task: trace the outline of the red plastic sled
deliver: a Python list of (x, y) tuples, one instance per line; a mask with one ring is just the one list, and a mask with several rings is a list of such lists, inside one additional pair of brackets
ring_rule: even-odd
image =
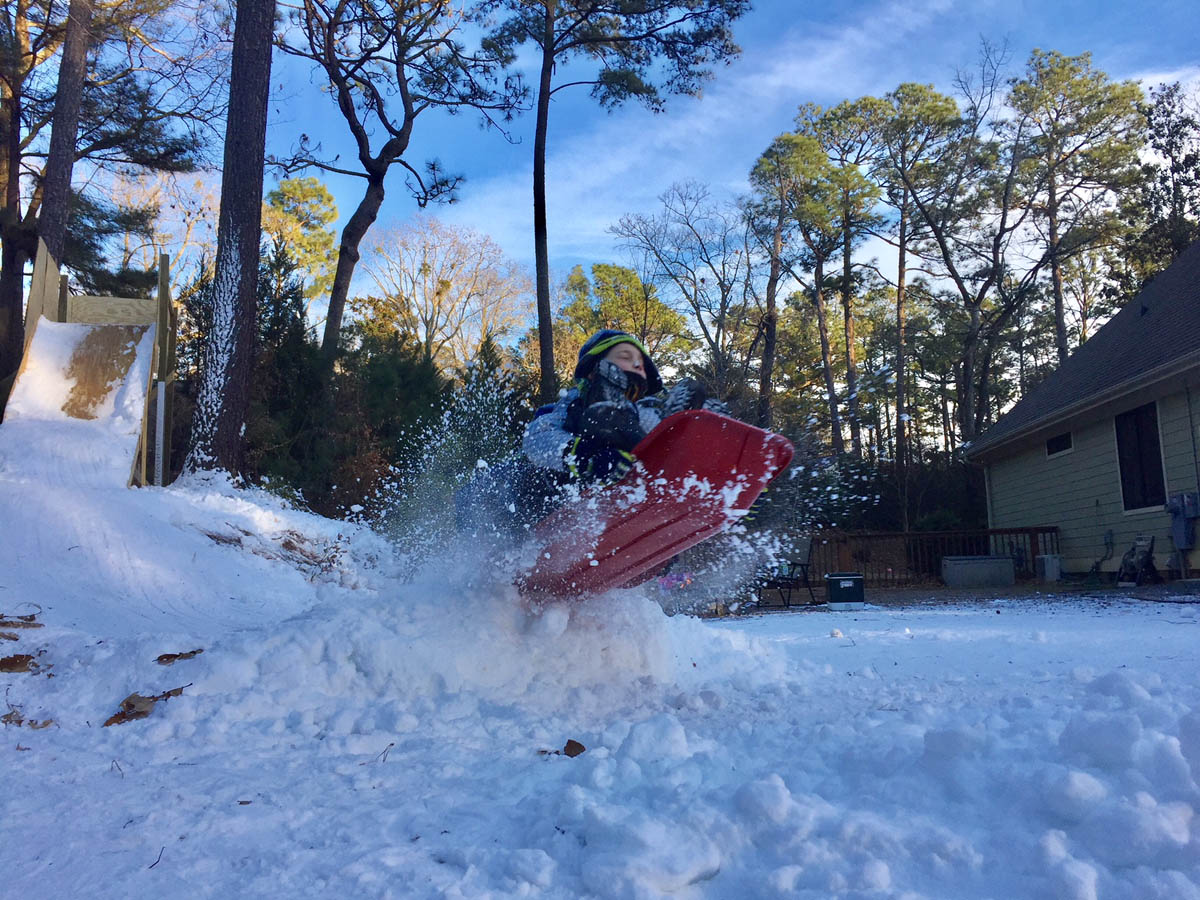
[(712, 412), (686, 411), (670, 416), (641, 441), (633, 451), (640, 464), (618, 484), (590, 492), (540, 521), (534, 531), (542, 543), (538, 561), (516, 580), (522, 594), (566, 598), (602, 592), (641, 581), (680, 552), (715, 534), (739, 517), (792, 458), (794, 448), (786, 438)]

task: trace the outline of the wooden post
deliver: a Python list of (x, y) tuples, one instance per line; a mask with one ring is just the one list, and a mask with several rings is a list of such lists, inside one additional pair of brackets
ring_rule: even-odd
[(50, 306), (48, 292), (48, 284), (57, 282), (59, 278), (57, 267), (50, 255), (43, 241), (39, 238), (37, 244), (33, 273), (26, 308), (24, 350), (28, 350), (40, 317), (50, 309), (56, 309), (57, 305)]
[(163, 487), (170, 479), (171, 440), (175, 373), (177, 316), (171, 300), (169, 282), (169, 255), (160, 252), (158, 270), (158, 358), (156, 393), (155, 476), (154, 483)]
[(171, 309), (169, 295), (169, 258), (167, 254), (160, 252), (158, 260), (158, 326), (158, 366), (155, 376), (158, 381), (166, 381), (169, 350), (173, 337), (169, 332)]
[(57, 314), (56, 322), (67, 322), (68, 301), (69, 291), (68, 276), (60, 274), (59, 279), (58, 293)]

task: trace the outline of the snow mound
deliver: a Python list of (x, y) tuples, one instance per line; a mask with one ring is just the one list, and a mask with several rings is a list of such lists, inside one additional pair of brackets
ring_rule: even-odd
[[(479, 547), (452, 543), (414, 561), (362, 526), (319, 519), (262, 492), (237, 490), (217, 478), (196, 478), (164, 490), (71, 489), (0, 472), (0, 516), (8, 524), (14, 564), (0, 576), (0, 656), (26, 659), (1, 674), (6, 791), (0, 793), (0, 839), (11, 848), (5, 887), (15, 896), (572, 897), (930, 897), (1200, 898), (1200, 785), (1200, 655), (1196, 617), (1162, 616), (1143, 605), (1008, 601), (1000, 618), (992, 606), (820, 611), (713, 621), (666, 615), (644, 590), (618, 591), (582, 602), (529, 605), (511, 587), (511, 573)], [(132, 693), (155, 700), (146, 719), (103, 726)]]

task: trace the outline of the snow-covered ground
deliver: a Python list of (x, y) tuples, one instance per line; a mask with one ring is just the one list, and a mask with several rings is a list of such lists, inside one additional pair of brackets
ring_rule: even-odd
[[(367, 530), (294, 511), (270, 496), (199, 479), (167, 489), (70, 488), (28, 476), (12, 450), (0, 462), (5, 567), (0, 572), (0, 654), (23, 672), (1, 673), (0, 895), (17, 898), (322, 897), (1048, 898), (1200, 899), (1200, 598), (1197, 605), (1045, 598), (969, 605), (808, 612), (708, 621), (664, 614), (647, 592), (629, 591), (531, 611), (470, 547), (450, 547), (407, 584), (389, 544)], [(104, 726), (128, 695), (162, 696), (146, 718)], [(159, 655), (204, 651), (162, 666)], [(562, 752), (571, 740), (587, 749), (573, 757)]]

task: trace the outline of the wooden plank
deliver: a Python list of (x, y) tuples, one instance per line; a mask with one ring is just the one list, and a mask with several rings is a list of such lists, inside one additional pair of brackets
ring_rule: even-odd
[(158, 314), (157, 302), (153, 299), (82, 296), (71, 296), (68, 301), (68, 314), (67, 321), (92, 324), (131, 325), (157, 323)]
[(174, 383), (175, 379), (177, 318), (170, 291), (170, 256), (160, 252), (158, 262), (158, 358), (155, 370), (157, 379), (155, 394), (156, 405), (155, 426), (155, 484), (162, 486), (170, 481), (170, 471)]
[[(52, 320), (57, 309), (57, 295), (59, 276), (57, 265), (49, 253), (43, 241), (39, 238), (35, 257), (34, 270), (26, 307), (24, 351), (28, 349), (39, 320), (43, 315)], [(54, 295), (53, 302), (47, 286), (54, 283)]]
[(167, 367), (170, 361), (170, 346), (173, 342), (174, 336), (171, 326), (171, 304), (169, 284), (169, 256), (161, 252), (158, 259), (157, 314), (158, 329), (159, 365), (156, 369), (156, 378), (161, 381), (167, 378)]

